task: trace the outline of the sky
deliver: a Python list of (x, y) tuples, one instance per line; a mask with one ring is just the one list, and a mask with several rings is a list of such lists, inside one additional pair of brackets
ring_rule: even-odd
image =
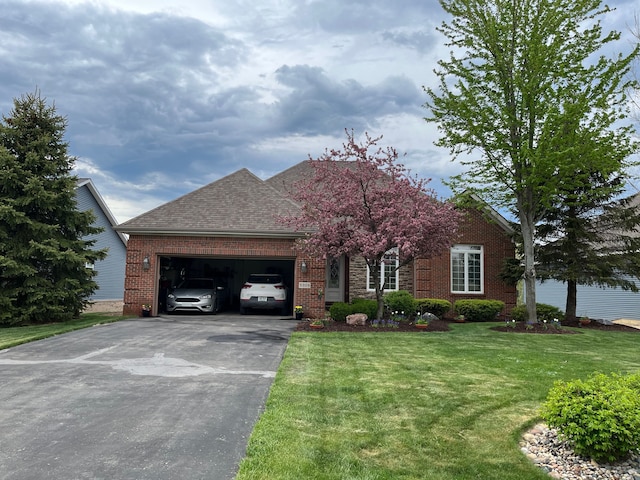
[[(60, 1), (0, 0), (0, 115), (9, 115), (14, 99), (37, 90), (68, 121), (65, 139), (75, 159), (75, 175), (91, 178), (116, 219), (120, 223), (245, 167), (263, 180), (330, 148), (340, 148), (346, 139), (345, 129), (353, 130), (357, 138), (382, 135), (381, 147), (392, 146), (404, 155), (401, 160), (413, 175), (432, 179), (430, 185), (441, 198), (451, 194), (442, 181), (462, 171), (449, 152), (434, 145), (439, 136), (436, 125), (426, 122), (424, 86), (435, 87), (438, 81), (433, 71), (438, 60), (448, 55), (444, 37), (435, 29), (446, 17), (437, 0), (148, 0)], [(623, 47), (630, 42), (634, 14), (640, 13), (640, 0), (615, 0), (609, 3), (618, 10), (606, 18), (610, 27), (623, 32)]]

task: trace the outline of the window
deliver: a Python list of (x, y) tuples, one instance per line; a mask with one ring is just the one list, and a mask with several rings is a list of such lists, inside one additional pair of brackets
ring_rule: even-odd
[(483, 293), (483, 247), (476, 245), (455, 245), (451, 250), (451, 289), (453, 293)]
[[(392, 249), (383, 256), (382, 263), (380, 267), (380, 278), (381, 282), (384, 282), (384, 290), (398, 290), (399, 281), (398, 266), (399, 266), (398, 253), (398, 249)], [(375, 287), (373, 279), (373, 274), (367, 266), (367, 290), (374, 291)]]

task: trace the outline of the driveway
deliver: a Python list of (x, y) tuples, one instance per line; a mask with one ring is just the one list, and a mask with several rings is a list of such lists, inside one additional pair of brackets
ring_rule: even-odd
[(232, 480), (245, 451), (248, 438), (259, 415), (296, 322), (275, 317), (218, 315), (214, 316), (173, 316), (138, 319), (89, 328), (0, 351), (0, 479), (173, 479)]

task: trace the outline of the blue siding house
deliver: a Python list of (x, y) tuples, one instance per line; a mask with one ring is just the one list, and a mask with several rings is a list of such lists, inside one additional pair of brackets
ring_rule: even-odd
[(92, 210), (96, 218), (94, 225), (105, 230), (99, 234), (87, 236), (86, 239), (95, 239), (94, 248), (99, 249), (108, 248), (107, 256), (92, 266), (97, 273), (95, 279), (99, 287), (90, 299), (94, 302), (101, 301), (117, 301), (122, 302), (124, 294), (124, 287), (127, 239), (123, 234), (115, 231), (113, 227), (118, 224), (90, 179), (86, 178), (78, 178), (76, 190), (76, 197), (78, 209), (82, 211)]
[[(577, 285), (577, 296), (576, 315), (605, 320), (630, 319), (640, 319), (640, 292), (636, 293), (618, 288)], [(566, 283), (550, 280), (542, 283), (538, 282), (536, 286), (536, 302), (555, 306), (564, 311), (566, 306), (567, 287)], [(628, 281), (638, 281), (632, 277), (627, 277)]]

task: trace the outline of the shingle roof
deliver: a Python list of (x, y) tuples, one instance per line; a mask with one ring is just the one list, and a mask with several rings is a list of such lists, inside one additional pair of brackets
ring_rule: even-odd
[(295, 215), (299, 210), (299, 206), (287, 198), (285, 194), (263, 181), (244, 167), (240, 170), (119, 225), (116, 230), (127, 233), (148, 233), (202, 235), (253, 235), (298, 236), (299, 234), (277, 222), (276, 215)]

